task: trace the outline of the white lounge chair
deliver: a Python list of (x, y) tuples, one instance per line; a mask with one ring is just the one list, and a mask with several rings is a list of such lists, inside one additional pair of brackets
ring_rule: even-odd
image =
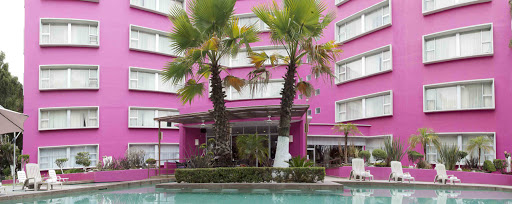
[(47, 186), (47, 190), (49, 190), (50, 185), (48, 182), (44, 182), (42, 178), (40, 172), (39, 167), (38, 165), (33, 163), (28, 163), (30, 164), (26, 164), (26, 171), (27, 177), (24, 183), (23, 188), (27, 187), (27, 188), (31, 189), (32, 188), (36, 191), (40, 190), (39, 189), (39, 186), (46, 184)]
[(48, 179), (45, 181), (48, 182), (52, 187), (53, 190), (53, 185), (60, 185), (62, 190), (62, 187), (63, 183), (69, 178), (62, 178), (56, 174), (55, 170), (50, 170), (48, 171), (49, 175)]
[(364, 160), (362, 159), (353, 159), (352, 162), (352, 170), (350, 173), (349, 181), (352, 177), (353, 178), (356, 180), (364, 180), (367, 178), (369, 178), (371, 180), (373, 180), (373, 176), (370, 172), (369, 170), (365, 171), (364, 162)]
[(17, 177), (18, 177), (17, 179), (18, 183), (19, 183), (23, 184), (27, 178), (25, 171), (17, 171)]
[(0, 182), (0, 192), (3, 190), (4, 193), (6, 193), (6, 187), (1, 185), (3, 184)]
[(401, 180), (402, 184), (405, 180), (408, 180), (410, 184), (411, 180), (415, 182), (415, 178), (411, 176), (409, 172), (405, 173), (404, 174), (401, 162), (397, 161), (391, 161), (391, 171), (392, 171), (389, 177), (389, 179), (388, 181), (394, 180), (395, 181)]
[(409, 197), (416, 192), (413, 190), (406, 190), (392, 189), (391, 191), (390, 189), (391, 199), (391, 204), (400, 204), (404, 203), (403, 200), (404, 197)]
[(461, 183), (461, 180), (456, 177), (453, 175), (447, 175), (446, 169), (444, 164), (437, 164), (435, 168), (437, 172), (437, 174), (434, 180), (434, 183), (441, 181), (441, 183), (445, 184), (448, 182), (452, 184), (456, 184), (454, 183), (457, 182)]

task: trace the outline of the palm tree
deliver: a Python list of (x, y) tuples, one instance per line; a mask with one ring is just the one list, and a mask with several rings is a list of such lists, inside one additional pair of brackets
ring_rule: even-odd
[(344, 161), (346, 165), (348, 162), (348, 136), (350, 135), (354, 135), (359, 134), (357, 135), (362, 135), (362, 134), (357, 127), (357, 126), (351, 123), (338, 123), (340, 124), (336, 124), (333, 128), (337, 132), (343, 133), (344, 135), (345, 147), (343, 153), (344, 151)]
[(471, 139), (470, 138), (469, 144), (467, 148), (468, 152), (473, 152), (473, 150), (477, 149), (478, 151), (478, 159), (479, 163), (481, 161), (480, 159), (482, 150), (487, 151), (491, 151), (495, 150), (491, 146), (493, 142), (494, 141), (487, 136), (478, 136), (478, 137)]
[[(263, 65), (265, 61), (270, 61), (273, 68), (281, 59), (286, 65), (287, 72), (284, 77), (284, 87), (281, 92), (282, 97), (281, 100), (278, 143), (274, 163), (274, 167), (286, 167), (289, 165), (285, 162), (289, 159), (289, 139), (291, 116), (291, 110), (297, 90), (309, 97), (313, 89), (312, 85), (302, 80), (298, 74), (297, 69), (303, 64), (302, 59), (308, 57), (309, 59), (308, 66), (312, 74), (328, 76), (332, 83), (334, 76), (331, 69), (330, 62), (335, 60), (337, 54), (341, 52), (338, 45), (332, 41), (322, 44), (316, 44), (314, 39), (322, 37), (323, 31), (333, 20), (335, 16), (333, 12), (329, 12), (323, 14), (327, 7), (323, 1), (319, 0), (283, 0), (282, 5), (273, 0), (271, 4), (264, 4), (254, 7), (252, 10), (263, 22), (267, 24), (271, 32), (270, 37), (273, 44), (283, 46), (286, 51), (286, 56), (275, 54), (269, 56), (265, 53), (250, 53), (251, 63), (255, 65), (255, 69), (249, 74), (250, 82), (256, 79), (264, 79), (268, 82), (269, 71)], [(298, 76), (299, 82), (295, 81)]]
[(427, 144), (433, 144), (438, 150), (440, 146), (439, 138), (435, 132), (432, 129), (428, 128), (419, 128), (416, 135), (413, 134), (409, 139), (410, 146), (412, 149), (416, 147), (416, 145), (421, 144), (423, 148), (424, 155), (423, 155), (426, 161)]
[[(259, 41), (257, 30), (252, 26), (239, 27), (237, 18), (233, 16), (236, 0), (192, 0), (188, 2), (188, 13), (181, 8), (175, 7), (171, 9), (169, 17), (174, 26), (169, 36), (172, 41), (171, 46), (174, 50), (183, 55), (168, 63), (163, 73), (164, 80), (176, 84), (186, 82), (178, 92), (182, 104), (191, 103), (193, 99), (204, 94), (206, 81), (210, 80), (211, 94), (210, 99), (213, 104), (213, 116), (214, 120), (213, 129), (216, 141), (214, 154), (219, 158), (220, 163), (229, 162), (231, 158), (230, 147), (229, 121), (227, 116), (225, 102), (225, 92), (222, 88), (231, 86), (240, 91), (245, 84), (245, 80), (230, 75), (225, 67), (220, 64), (221, 58), (231, 55), (236, 55), (241, 46), (245, 46), (250, 51), (249, 43)], [(221, 72), (226, 72), (227, 76), (221, 79)]]
[[(509, 0), (510, 9), (510, 13), (512, 16), (512, 0)], [(511, 47), (512, 49), (512, 40), (510, 40), (509, 47)]]
[(258, 163), (263, 163), (263, 161), (267, 158), (269, 153), (267, 144), (268, 140), (266, 136), (262, 136), (255, 134), (251, 134), (253, 135), (243, 135), (237, 136), (236, 140), (236, 144), (238, 149), (238, 153), (240, 157), (246, 159), (251, 159), (249, 160), (255, 159), (256, 165), (257, 167)]

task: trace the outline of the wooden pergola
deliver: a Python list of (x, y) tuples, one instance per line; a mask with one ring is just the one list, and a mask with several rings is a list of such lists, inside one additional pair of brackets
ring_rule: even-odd
[[(251, 119), (273, 117), (279, 117), (281, 112), (280, 105), (266, 105), (264, 106), (255, 106), (233, 107), (226, 109), (229, 121), (236, 120)], [(161, 122), (169, 122), (185, 124), (203, 124), (206, 122), (214, 122), (213, 113), (212, 115), (213, 109), (203, 112), (192, 113), (154, 118), (155, 121), (158, 121), (158, 164), (160, 164), (161, 154), (160, 156), (162, 134), (161, 133)], [(291, 114), (292, 118), (301, 117), (306, 113), (309, 108), (309, 105), (293, 105), (291, 110)], [(160, 175), (160, 165), (158, 165), (159, 171)]]

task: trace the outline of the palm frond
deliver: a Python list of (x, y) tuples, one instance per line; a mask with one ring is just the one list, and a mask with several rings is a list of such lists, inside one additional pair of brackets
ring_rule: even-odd
[(246, 82), (244, 79), (236, 77), (232, 75), (228, 75), (223, 79), (224, 87), (229, 88), (227, 87), (232, 87), (239, 92), (241, 92), (243, 88), (246, 84)]
[(338, 123), (331, 129), (334, 129), (336, 133), (337, 132), (342, 133), (345, 135), (362, 135), (362, 134), (359, 130), (355, 124), (351, 123)]
[(172, 42), (171, 46), (173, 50), (180, 54), (191, 48), (198, 47), (203, 40), (201, 32), (193, 25), (188, 16), (186, 12), (181, 8), (173, 7), (170, 12), (169, 18), (174, 25), (172, 30), (169, 35)]
[(189, 79), (182, 88), (178, 90), (178, 95), (180, 99), (180, 101), (184, 104), (188, 103), (191, 104), (191, 103), (196, 97), (201, 96), (202, 96), (205, 90), (205, 84), (201, 82), (197, 82), (197, 81), (193, 79)]
[(298, 92), (306, 96), (307, 97), (311, 97), (313, 90), (314, 92), (314, 87), (309, 82), (303, 81), (301, 81), (297, 83), (296, 88)]
[(250, 63), (254, 65), (256, 67), (254, 68), (259, 68), (263, 66), (264, 66), (264, 64), (269, 58), (269, 56), (264, 52), (259, 53), (255, 52), (250, 52), (248, 58), (250, 59)]
[(224, 29), (228, 24), (231, 18), (234, 13), (234, 7), (237, 0), (193, 0), (188, 2), (189, 7), (190, 15), (195, 26), (203, 33), (207, 33), (211, 34), (216, 33), (223, 33)]
[(162, 77), (165, 82), (169, 81), (173, 84), (178, 84), (184, 81), (188, 78), (192, 78), (193, 77), (193, 73), (192, 64), (184, 59), (185, 58), (176, 58), (174, 62), (169, 62), (164, 69), (162, 73)]

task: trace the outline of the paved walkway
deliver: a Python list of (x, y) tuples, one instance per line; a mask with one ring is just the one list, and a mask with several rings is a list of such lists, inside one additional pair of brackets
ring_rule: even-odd
[(6, 186), (6, 192), (0, 190), (0, 201), (12, 200), (16, 199), (27, 198), (31, 198), (43, 196), (47, 196), (88, 191), (104, 189), (111, 189), (128, 187), (132, 187), (169, 182), (172, 180), (168, 178), (159, 178), (157, 179), (151, 179), (135, 181), (116, 182), (108, 183), (91, 183), (71, 185), (63, 185), (61, 190), (61, 186), (55, 186), (53, 190), (46, 191), (46, 186), (42, 186), (42, 190), (38, 191), (29, 190), (25, 191), (20, 190), (22, 186), (18, 185), (16, 187), (14, 192), (13, 190), (13, 186)]

